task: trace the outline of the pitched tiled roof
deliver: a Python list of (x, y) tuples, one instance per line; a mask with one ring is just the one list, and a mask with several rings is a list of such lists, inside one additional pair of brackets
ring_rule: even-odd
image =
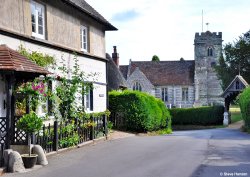
[(84, 0), (62, 0), (65, 2), (77, 8), (86, 14), (98, 21), (106, 26), (106, 30), (117, 30), (117, 28), (115, 27), (110, 23), (100, 14)]
[(0, 45), (0, 70), (9, 71), (26, 72), (30, 73), (45, 74), (49, 74), (49, 72), (45, 69), (37, 65), (32, 61), (23, 56), (16, 51), (11, 49), (5, 45)]
[(158, 61), (160, 62), (152, 61), (132, 61), (131, 64), (130, 74), (132, 74), (136, 68), (137, 67), (142, 71), (152, 84), (156, 86), (173, 85), (193, 85), (194, 83), (194, 69), (195, 65), (194, 60), (184, 61), (186, 60), (182, 61)]

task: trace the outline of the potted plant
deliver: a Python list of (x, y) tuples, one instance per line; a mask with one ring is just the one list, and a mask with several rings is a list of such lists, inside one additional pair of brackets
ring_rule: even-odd
[(28, 142), (29, 154), (25, 154), (21, 155), (24, 163), (25, 168), (31, 168), (36, 164), (37, 158), (37, 154), (31, 154), (31, 135), (35, 132), (41, 129), (43, 123), (42, 119), (37, 116), (35, 112), (31, 112), (31, 113), (23, 115), (18, 121), (17, 124), (17, 128), (21, 130), (22, 130), (27, 133), (28, 138)]

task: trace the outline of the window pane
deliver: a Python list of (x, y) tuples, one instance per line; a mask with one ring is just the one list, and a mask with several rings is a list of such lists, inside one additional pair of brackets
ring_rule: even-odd
[(38, 33), (42, 35), (43, 35), (43, 27), (42, 26), (38, 26)]
[(38, 17), (38, 25), (41, 25), (42, 27), (43, 23), (43, 18), (42, 17)]
[(33, 22), (32, 25), (32, 32), (36, 32), (35, 24)]
[(32, 23), (35, 23), (35, 15), (33, 14), (31, 15), (32, 21)]
[(38, 16), (42, 16), (42, 8), (41, 7), (37, 7), (38, 15)]
[(35, 4), (32, 3), (31, 6), (31, 13), (34, 14), (35, 14)]

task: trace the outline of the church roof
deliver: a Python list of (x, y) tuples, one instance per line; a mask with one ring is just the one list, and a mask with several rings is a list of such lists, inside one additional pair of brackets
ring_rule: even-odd
[(125, 77), (123, 78), (127, 78), (127, 73), (130, 75), (134, 72), (137, 67), (139, 68), (141, 72), (143, 72), (148, 79), (152, 84), (156, 86), (173, 85), (193, 85), (194, 83), (194, 69), (195, 65), (194, 60), (186, 60), (181, 61), (131, 61), (130, 65), (128, 66), (120, 66), (121, 71)]

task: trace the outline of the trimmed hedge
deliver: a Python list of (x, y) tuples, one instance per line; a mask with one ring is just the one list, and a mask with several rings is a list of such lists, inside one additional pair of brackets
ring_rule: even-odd
[[(164, 103), (160, 100), (146, 93), (137, 91), (126, 90), (122, 92), (117, 91), (113, 91), (109, 92), (109, 109), (111, 112), (111, 122), (113, 119), (114, 127), (121, 127), (124, 129), (132, 131), (140, 132), (156, 130), (167, 126), (171, 129), (171, 118), (169, 112), (166, 107)], [(119, 119), (120, 125), (116, 125), (117, 120), (114, 119)], [(116, 117), (113, 116), (116, 115)]]
[(170, 109), (170, 113), (172, 117), (172, 124), (175, 125), (219, 125), (223, 123), (223, 119), (224, 107), (222, 106), (214, 106), (210, 107), (206, 107), (190, 108), (176, 108)]
[(240, 106), (242, 117), (245, 123), (245, 128), (250, 129), (250, 88), (246, 88), (240, 95), (239, 100)]

